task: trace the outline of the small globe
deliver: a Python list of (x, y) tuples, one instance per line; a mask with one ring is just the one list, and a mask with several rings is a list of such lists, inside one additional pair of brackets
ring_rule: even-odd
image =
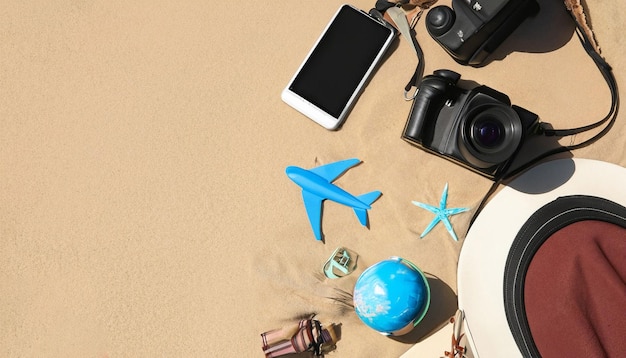
[(377, 263), (365, 270), (357, 280), (354, 291), (354, 305), (357, 315), (366, 325), (379, 332), (386, 335), (395, 335), (407, 333), (422, 320), (430, 304), (430, 289), (424, 274), (413, 263), (398, 257), (393, 257)]

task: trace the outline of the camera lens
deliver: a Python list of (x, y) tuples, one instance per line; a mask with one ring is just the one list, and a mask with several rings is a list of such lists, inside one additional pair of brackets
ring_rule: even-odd
[(489, 118), (475, 124), (472, 129), (473, 135), (478, 144), (487, 148), (491, 148), (495, 147), (502, 142), (502, 140), (504, 137), (504, 129), (501, 124), (494, 119)]
[(459, 145), (463, 157), (471, 164), (479, 168), (488, 168), (506, 161), (511, 158), (521, 143), (523, 130), (521, 121), (518, 115), (510, 106), (494, 103), (475, 106), (464, 117), (461, 127)]

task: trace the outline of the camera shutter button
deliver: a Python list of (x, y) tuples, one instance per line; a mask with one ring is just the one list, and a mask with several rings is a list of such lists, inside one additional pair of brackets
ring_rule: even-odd
[(444, 69), (442, 69), (434, 71), (434, 75), (438, 77), (440, 77), (448, 81), (453, 84), (455, 84), (459, 81), (461, 76), (460, 74), (453, 71)]
[(455, 16), (454, 12), (451, 8), (442, 5), (433, 8), (428, 12), (427, 17), (427, 27), (430, 33), (435, 36), (440, 36), (444, 34), (451, 29), (453, 25), (455, 20)]

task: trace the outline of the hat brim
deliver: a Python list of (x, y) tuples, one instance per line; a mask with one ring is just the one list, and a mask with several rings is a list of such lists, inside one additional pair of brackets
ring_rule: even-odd
[(626, 207), (626, 169), (616, 165), (600, 161), (576, 158), (578, 159), (559, 159), (536, 166), (514, 180), (499, 192), (485, 207), (476, 219), (466, 236), (459, 258), (457, 279), (459, 308), (465, 312), (465, 331), (472, 351), (476, 357), (521, 357), (506, 317), (503, 288), (506, 262), (512, 244), (520, 229), (532, 214), (548, 203), (560, 197), (574, 195), (587, 195), (606, 199)]

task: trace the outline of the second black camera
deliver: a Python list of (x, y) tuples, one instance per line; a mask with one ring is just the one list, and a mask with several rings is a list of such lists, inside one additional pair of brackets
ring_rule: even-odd
[(511, 104), (509, 97), (504, 94), (486, 86), (459, 86), (460, 74), (447, 70), (438, 70), (432, 75), (424, 77), (419, 87), (403, 132), (402, 138), (412, 144), (456, 162), (492, 179), (496, 178), (505, 171), (523, 143), (527, 140), (533, 128), (538, 122), (537, 115), (525, 109)]
[(426, 17), (426, 27), (429, 33), (456, 61), (464, 65), (480, 66), (485, 64), (489, 56), (520, 24), (524, 19), (535, 14), (540, 10), (536, 0), (452, 0), (452, 8), (442, 5), (430, 9)]

